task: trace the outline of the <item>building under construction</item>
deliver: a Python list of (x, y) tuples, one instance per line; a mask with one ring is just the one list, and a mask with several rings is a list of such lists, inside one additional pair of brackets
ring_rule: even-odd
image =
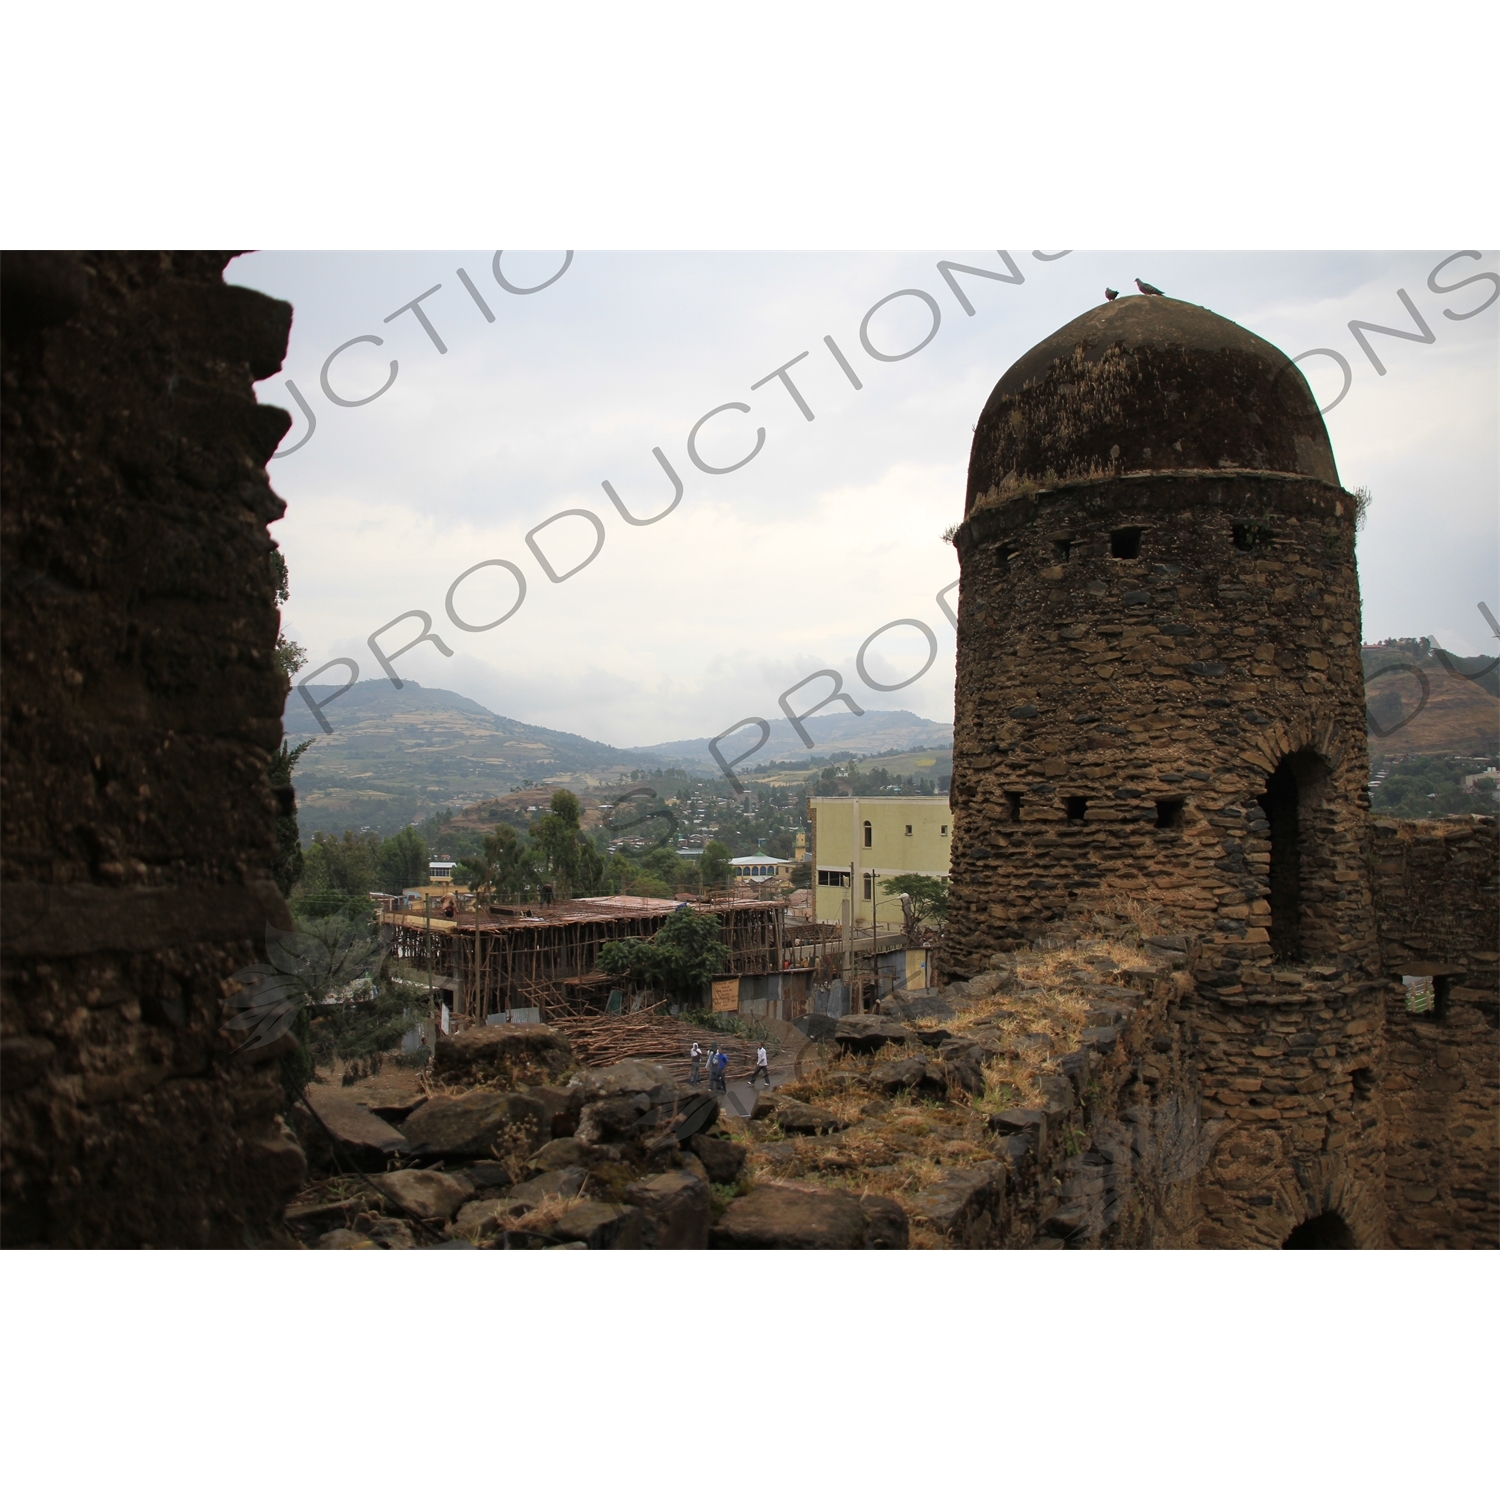
[[(483, 1023), (488, 1017), (535, 1009), (543, 1020), (601, 1011), (622, 1003), (617, 980), (599, 970), (599, 953), (605, 943), (631, 938), (651, 939), (678, 906), (717, 917), (730, 957), (703, 1003), (736, 1010), (721, 1000), (728, 984), (739, 990), (739, 981), (787, 977), (791, 956), (785, 937), (785, 907), (779, 902), (732, 897), (688, 902), (627, 896), (605, 896), (526, 907), (494, 907), (449, 918), (395, 911), (382, 914), (381, 923), (392, 930), (395, 957), (414, 968), (429, 970), (437, 987), (447, 992), (453, 1018), (459, 1025)], [(788, 1020), (808, 1007), (779, 1009)]]

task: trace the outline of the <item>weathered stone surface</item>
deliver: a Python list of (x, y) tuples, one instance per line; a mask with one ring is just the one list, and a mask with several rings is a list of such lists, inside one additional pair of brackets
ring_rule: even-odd
[(789, 1184), (768, 1184), (734, 1200), (711, 1230), (711, 1245), (718, 1249), (832, 1249), (899, 1248), (905, 1223), (905, 1213), (890, 1199), (874, 1199), (868, 1212), (860, 1198), (838, 1190)]
[(430, 1158), (476, 1158), (490, 1156), (497, 1148), (513, 1144), (521, 1147), (545, 1139), (550, 1126), (551, 1112), (544, 1103), (528, 1095), (477, 1089), (461, 1096), (434, 1098), (410, 1115), (404, 1123), (403, 1133), (413, 1153)]
[(582, 1167), (569, 1167), (543, 1173), (508, 1191), (508, 1200), (527, 1204), (532, 1207), (539, 1206), (545, 1198), (554, 1197), (569, 1199), (576, 1197), (582, 1190), (588, 1174)]
[(586, 1105), (597, 1101), (624, 1096), (644, 1095), (648, 1106), (672, 1103), (687, 1090), (677, 1082), (669, 1070), (661, 1065), (629, 1059), (607, 1068), (581, 1071), (573, 1076), (572, 1083), (578, 1089), (581, 1102)]
[(384, 1174), (378, 1181), (379, 1189), (403, 1211), (419, 1219), (446, 1221), (474, 1194), (475, 1188), (460, 1174), (449, 1174), (417, 1169), (408, 1169)]
[(833, 1039), (842, 1050), (858, 1053), (871, 1053), (893, 1044), (904, 1044), (910, 1040), (910, 1034), (906, 1028), (883, 1016), (853, 1016), (839, 1019)]
[(558, 1239), (565, 1241), (580, 1241), (590, 1249), (645, 1249), (651, 1223), (640, 1209), (629, 1205), (584, 1201), (569, 1209), (555, 1224), (553, 1232)]
[(457, 1234), (472, 1238), (489, 1238), (502, 1228), (507, 1220), (518, 1216), (531, 1206), (513, 1199), (490, 1199), (468, 1202), (460, 1208), (453, 1222), (453, 1229)]
[(551, 1141), (532, 1157), (528, 1165), (539, 1172), (550, 1172), (572, 1168), (586, 1169), (598, 1156), (598, 1150), (571, 1136)]
[(625, 1199), (643, 1211), (650, 1222), (647, 1245), (656, 1249), (702, 1249), (707, 1247), (712, 1197), (708, 1181), (688, 1171), (676, 1170), (645, 1177), (629, 1185)]
[(508, 1188), (514, 1180), (513, 1174), (507, 1166), (497, 1161), (470, 1161), (460, 1172), (454, 1174), (470, 1183), (481, 1193), (492, 1194), (498, 1190)]
[(548, 1026), (510, 1024), (501, 1026), (475, 1026), (437, 1038), (431, 1066), (434, 1081), (442, 1086), (467, 1088), (484, 1087), (510, 1091), (559, 1082), (576, 1067), (576, 1061), (563, 1035)]
[(264, 466), (290, 422), (286, 412), (257, 403), (253, 385), (280, 366), (292, 314), (289, 305), (223, 282), (227, 251), (8, 252), (0, 263), (4, 308), (0, 659), (0, 828), (0, 990), (5, 1032), (0, 1113), (0, 1223), (11, 1248), (236, 1248), (280, 1242), (283, 1209), (301, 1185), (305, 1163), (296, 1140), (281, 1126), (280, 1063), (292, 1040), (237, 1051), (247, 1033), (221, 1031), (230, 976), (265, 959), (265, 928), (293, 925), (275, 878), (278, 828), (295, 799), (273, 796), (265, 771), (279, 740), (286, 685), (272, 658), (278, 620), (267, 526), (284, 512)]
[(870, 1081), (877, 1087), (892, 1093), (921, 1087), (925, 1079), (928, 1065), (924, 1058), (908, 1058), (881, 1064), (870, 1072)]
[(989, 1244), (1000, 1215), (1005, 1178), (1003, 1170), (997, 1166), (992, 1168), (949, 1168), (938, 1180), (922, 1190), (915, 1198), (915, 1213), (953, 1243), (975, 1246)]
[(841, 1128), (837, 1117), (827, 1110), (803, 1102), (775, 1091), (767, 1091), (757, 1096), (751, 1112), (751, 1119), (758, 1120), (773, 1117), (782, 1130), (799, 1134), (818, 1134)]
[(354, 1169), (378, 1173), (393, 1157), (408, 1153), (408, 1143), (402, 1133), (362, 1105), (324, 1094), (313, 1100), (312, 1112), (297, 1106), (306, 1119), (298, 1122), (301, 1138), (311, 1161), (330, 1174)]
[(544, 1110), (551, 1136), (557, 1138), (572, 1136), (576, 1129), (582, 1104), (579, 1090), (572, 1086), (538, 1085), (525, 1090), (527, 1096), (537, 1101)]
[(747, 1147), (737, 1142), (707, 1135), (700, 1134), (692, 1137), (686, 1144), (687, 1150), (693, 1153), (705, 1168), (711, 1183), (726, 1184), (736, 1181), (743, 1171), (747, 1155)]

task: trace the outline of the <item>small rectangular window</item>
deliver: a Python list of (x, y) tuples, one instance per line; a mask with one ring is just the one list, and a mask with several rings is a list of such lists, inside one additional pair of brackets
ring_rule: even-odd
[(1232, 523), (1233, 539), (1236, 550), (1249, 551), (1262, 550), (1269, 548), (1275, 536), (1269, 526), (1261, 522), (1242, 521)]
[(1086, 798), (1074, 796), (1066, 798), (1066, 811), (1067, 819), (1070, 824), (1083, 824), (1088, 803)]
[(1075, 539), (1068, 537), (1064, 538), (1055, 538), (1053, 543), (1057, 560), (1065, 562), (1069, 560), (1072, 548), (1075, 544)]
[(1019, 548), (1009, 544), (1001, 544), (996, 549), (995, 555), (998, 567), (1003, 572), (1008, 572), (1013, 562), (1019, 555)]
[(1156, 827), (1164, 829), (1179, 829), (1183, 827), (1184, 807), (1184, 798), (1156, 800)]
[(909, 837), (913, 836), (913, 825), (905, 825), (905, 835)]
[(867, 820), (863, 825), (863, 846), (866, 848), (872, 848), (873, 844), (873, 831), (871, 822)]
[(1022, 795), (1018, 792), (1007, 792), (1005, 796), (1008, 804), (1009, 818), (1010, 823), (1019, 823), (1021, 819)]
[(869, 872), (865, 872), (863, 876), (863, 899), (868, 901), (872, 900), (874, 887), (873, 885), (874, 879), (873, 874)]
[(949, 825), (941, 825), (940, 832), (941, 836), (947, 836), (949, 832)]
[(1140, 554), (1140, 546), (1143, 528), (1121, 528), (1111, 532), (1110, 543), (1110, 556), (1117, 559), (1137, 559)]

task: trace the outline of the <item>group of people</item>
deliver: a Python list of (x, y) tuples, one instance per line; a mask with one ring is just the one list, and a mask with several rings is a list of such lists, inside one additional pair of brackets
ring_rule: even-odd
[[(709, 1055), (709, 1079), (711, 1092), (727, 1093), (727, 1074), (729, 1059), (721, 1043)], [(770, 1085), (767, 1049), (763, 1043), (757, 1047), (756, 1067), (751, 1080), (753, 1088), (763, 1076), (766, 1086)], [(699, 1042), (694, 1039), (689, 1054), (691, 1068), (690, 1085), (697, 1085), (701, 1080), (701, 1066), (705, 1053)]]

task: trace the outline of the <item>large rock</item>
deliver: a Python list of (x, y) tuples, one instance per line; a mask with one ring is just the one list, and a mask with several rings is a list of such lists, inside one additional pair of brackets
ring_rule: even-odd
[(558, 1082), (576, 1067), (576, 1060), (565, 1038), (552, 1028), (540, 1025), (473, 1026), (450, 1036), (438, 1034), (431, 1064), (433, 1080), (442, 1086), (469, 1087), (487, 1086), (509, 1091)]
[(314, 1248), (321, 1249), (376, 1249), (381, 1248), (376, 1242), (361, 1232), (347, 1229), (335, 1229), (321, 1236), (317, 1241)]
[(629, 1061), (612, 1068), (578, 1075), (575, 1080), (583, 1106), (575, 1133), (578, 1139), (589, 1145), (617, 1144), (665, 1137), (668, 1146), (712, 1127), (719, 1115), (718, 1101), (708, 1090), (681, 1086), (662, 1066)]
[(562, 1169), (545, 1172), (508, 1191), (506, 1201), (523, 1203), (532, 1208), (538, 1207), (548, 1197), (571, 1199), (579, 1196), (587, 1177), (587, 1171), (580, 1167), (568, 1167)]
[(975, 1048), (946, 1052), (937, 1063), (928, 1066), (937, 1070), (948, 1090), (959, 1089), (978, 1100), (986, 1091), (987, 1085)]
[(574, 1135), (551, 1141), (532, 1157), (528, 1165), (541, 1173), (573, 1168), (588, 1168), (599, 1155), (597, 1150), (578, 1140)]
[(419, 1219), (446, 1222), (475, 1192), (474, 1186), (460, 1174), (448, 1174), (425, 1170), (409, 1169), (382, 1175), (378, 1184), (383, 1194), (405, 1212)]
[(508, 1219), (520, 1217), (530, 1206), (507, 1199), (467, 1202), (459, 1211), (453, 1226), (458, 1234), (469, 1238), (486, 1239), (500, 1231)]
[(711, 1183), (726, 1184), (736, 1181), (743, 1170), (748, 1153), (745, 1146), (733, 1141), (707, 1135), (701, 1134), (692, 1137), (687, 1143), (687, 1149), (695, 1155), (705, 1168)]
[(312, 1100), (311, 1111), (299, 1104), (294, 1111), (299, 1133), (311, 1163), (317, 1168), (333, 1173), (354, 1171), (381, 1172), (392, 1158), (407, 1153), (408, 1144), (404, 1134), (361, 1104), (324, 1094)]
[(649, 1246), (662, 1250), (687, 1250), (707, 1248), (712, 1198), (711, 1190), (707, 1181), (688, 1171), (676, 1170), (645, 1177), (629, 1185), (626, 1191), (626, 1201), (642, 1210), (650, 1222)]
[(887, 1046), (904, 1044), (911, 1039), (907, 1029), (888, 1018), (881, 1016), (855, 1016), (839, 1019), (834, 1035), (834, 1043), (845, 1051), (860, 1053), (873, 1053)]
[(557, 1220), (551, 1233), (560, 1241), (580, 1241), (590, 1249), (645, 1249), (650, 1229), (650, 1221), (641, 1209), (628, 1205), (583, 1201), (572, 1207)]
[(928, 1066), (924, 1058), (908, 1058), (881, 1064), (870, 1072), (870, 1082), (880, 1089), (891, 1093), (919, 1088), (923, 1084)]
[(525, 1090), (527, 1096), (537, 1101), (549, 1116), (550, 1135), (554, 1138), (569, 1137), (575, 1132), (581, 1107), (580, 1090), (572, 1086), (539, 1085)]
[(718, 1249), (829, 1249), (904, 1248), (907, 1242), (906, 1215), (892, 1200), (877, 1198), (863, 1199), (840, 1190), (789, 1184), (768, 1184), (734, 1200), (711, 1231), (711, 1247)]
[(836, 1116), (824, 1109), (806, 1104), (796, 1099), (775, 1091), (768, 1091), (757, 1095), (751, 1110), (751, 1119), (758, 1120), (772, 1118), (785, 1130), (795, 1133), (820, 1133), (841, 1128)]
[(994, 1243), (1004, 1189), (1005, 1170), (997, 1163), (983, 1168), (949, 1168), (917, 1195), (913, 1205), (916, 1216), (929, 1224), (953, 1244), (978, 1248)]
[(493, 1155), (496, 1149), (534, 1150), (537, 1143), (547, 1140), (552, 1114), (546, 1104), (524, 1094), (477, 1089), (460, 1096), (434, 1098), (410, 1115), (404, 1123), (403, 1133), (413, 1153), (428, 1158), (481, 1158)]

